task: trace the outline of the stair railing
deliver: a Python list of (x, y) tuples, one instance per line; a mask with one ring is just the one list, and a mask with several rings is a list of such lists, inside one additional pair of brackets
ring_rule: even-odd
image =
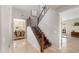
[(45, 6), (41, 8), (43, 8), (37, 19), (37, 24), (39, 24), (39, 23), (48, 10), (47, 6), (45, 5)]

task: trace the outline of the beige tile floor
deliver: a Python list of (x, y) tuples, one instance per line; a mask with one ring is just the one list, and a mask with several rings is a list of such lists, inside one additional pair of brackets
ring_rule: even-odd
[[(68, 37), (66, 38), (62, 38), (62, 42), (63, 40), (62, 45), (63, 45), (61, 51), (61, 52), (65, 52), (74, 53), (79, 53), (79, 38), (72, 37)], [(65, 41), (65, 42), (64, 43), (64, 41)]]
[(21, 40), (17, 40), (13, 41), (13, 46), (10, 47), (10, 52), (15, 53), (38, 53), (40, 52), (33, 47), (31, 47), (33, 46), (26, 41), (28, 40), (22, 39)]
[[(63, 53), (75, 53), (73, 52), (78, 53), (79, 51), (79, 38), (69, 37), (65, 38), (62, 38), (62, 49), (60, 50), (56, 48), (52, 47), (50, 47), (46, 49), (45, 49), (44, 53), (60, 53), (58, 52)], [(39, 51), (33, 47), (32, 46), (29, 42), (26, 41), (28, 40), (23, 39), (21, 40), (19, 40), (13, 41), (13, 46), (10, 47), (10, 52), (15, 53), (40, 53), (40, 51)]]

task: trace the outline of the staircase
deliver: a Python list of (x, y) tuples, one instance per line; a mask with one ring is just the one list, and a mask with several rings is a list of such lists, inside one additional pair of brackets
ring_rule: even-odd
[[(45, 49), (51, 46), (51, 44), (47, 38), (46, 36), (45, 38), (45, 35), (38, 26), (34, 27), (31, 27), (33, 31), (33, 32), (35, 35), (39, 43), (40, 47), (40, 51), (43, 52), (44, 52)], [(38, 20), (37, 23), (38, 25), (48, 10), (47, 6), (46, 5), (41, 8), (43, 8), (40, 14), (37, 19)]]
[(46, 38), (44, 34), (40, 29), (38, 26), (36, 27), (31, 27), (33, 31), (33, 32), (35, 35), (39, 43), (40, 47), (40, 51), (43, 52), (45, 51), (43, 50), (51, 46), (51, 44), (47, 38)]
[[(36, 38), (37, 38), (37, 40), (40, 46), (40, 50), (41, 52), (44, 52), (45, 49), (51, 46), (51, 44), (43, 32), (41, 31), (41, 29), (38, 27), (38, 25), (34, 27), (32, 27), (30, 24), (30, 26)], [(39, 20), (37, 22), (39, 25), (40, 21), (41, 21), (45, 14), (45, 15), (48, 9), (46, 8), (46, 5), (44, 6), (38, 18), (36, 19)], [(43, 14), (43, 13), (45, 13)], [(31, 23), (30, 23), (31, 24)]]

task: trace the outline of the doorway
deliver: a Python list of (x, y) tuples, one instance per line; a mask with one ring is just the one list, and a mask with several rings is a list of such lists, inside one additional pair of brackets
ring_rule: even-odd
[(26, 33), (25, 35), (26, 31), (25, 33), (26, 26), (26, 23), (24, 19), (20, 19), (14, 18), (13, 21), (13, 40), (18, 40), (25, 39)]
[[(78, 26), (79, 20), (79, 10), (78, 12), (79, 8), (79, 7), (76, 7), (62, 12), (61, 11), (60, 17), (61, 15), (61, 48), (62, 46), (61, 50), (62, 52), (66, 52), (70, 53), (68, 52), (72, 53), (70, 52), (76, 52), (74, 53), (79, 52), (79, 45), (78, 47), (79, 43), (79, 24)], [(77, 25), (74, 24), (78, 23), (77, 24)], [(76, 34), (77, 32), (77, 36)], [(74, 35), (74, 33), (75, 33), (75, 34)]]

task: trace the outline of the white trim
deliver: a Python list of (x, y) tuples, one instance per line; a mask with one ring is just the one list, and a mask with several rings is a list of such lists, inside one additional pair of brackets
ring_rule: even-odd
[(62, 47), (62, 37), (61, 39), (62, 35), (62, 31), (61, 33), (62, 24), (61, 26), (62, 22), (62, 19), (60, 13), (59, 14), (59, 49), (63, 48)]

